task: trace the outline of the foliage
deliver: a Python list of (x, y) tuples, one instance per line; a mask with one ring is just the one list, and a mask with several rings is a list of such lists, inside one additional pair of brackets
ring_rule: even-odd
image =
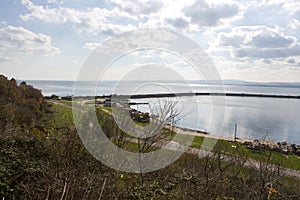
[[(140, 184), (138, 174), (122, 173), (104, 166), (89, 154), (82, 145), (74, 129), (70, 128), (62, 130), (53, 130), (49, 136), (45, 136), (35, 129), (28, 131), (19, 130), (12, 134), (1, 136), (0, 141), (1, 149), (0, 160), (1, 164), (0, 173), (0, 195), (8, 199), (57, 199), (99, 199), (105, 178), (106, 182), (101, 199), (200, 199), (259, 199), (257, 193), (262, 181), (259, 170), (243, 166), (240, 158), (230, 162), (221, 161), (223, 153), (218, 156), (206, 157), (200, 160), (196, 155), (185, 154), (173, 164), (163, 169), (150, 173), (144, 174), (144, 184)], [(297, 194), (300, 180), (278, 176), (278, 181), (272, 185), (279, 192), (274, 194), (273, 198), (287, 197)], [(268, 193), (267, 188), (261, 192), (263, 200)], [(132, 148), (137, 148), (133, 143)], [(128, 148), (130, 151), (131, 144)]]
[(35, 122), (44, 115), (46, 108), (46, 103), (42, 94), (40, 90), (36, 89), (29, 85), (23, 82), (18, 86), (15, 79), (8, 80), (7, 78), (0, 74), (0, 133), (11, 130), (15, 126), (26, 126), (26, 127), (34, 125)]

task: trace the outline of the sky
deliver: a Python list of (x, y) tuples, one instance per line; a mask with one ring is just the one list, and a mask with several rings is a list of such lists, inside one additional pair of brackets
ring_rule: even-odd
[[(238, 1), (230, 0), (225, 1), (217, 0), (142, 0), (136, 1), (124, 0), (2, 0), (0, 4), (0, 73), (17, 79), (54, 80), (75, 80), (83, 64), (96, 47), (106, 40), (124, 32), (142, 29), (162, 29), (171, 30), (184, 35), (194, 41), (205, 51), (216, 67), (222, 79), (235, 79), (247, 81), (272, 82), (300, 82), (300, 0), (242, 0)], [(122, 65), (147, 67), (151, 63), (172, 65), (188, 79), (197, 79), (189, 70), (185, 63), (172, 56), (155, 52), (142, 54), (137, 53), (119, 61)], [(118, 79), (122, 74), (117, 75), (118, 67), (114, 68), (105, 78), (110, 79)], [(147, 59), (141, 59), (146, 55)]]

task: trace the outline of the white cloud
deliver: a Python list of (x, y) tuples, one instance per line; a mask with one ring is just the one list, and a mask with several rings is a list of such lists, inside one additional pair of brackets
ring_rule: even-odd
[(125, 19), (126, 18), (131, 18), (131, 16), (117, 9), (107, 10), (109, 9), (96, 7), (87, 9), (83, 11), (63, 7), (51, 8), (47, 6), (41, 5), (35, 5), (32, 1), (28, 0), (22, 0), (22, 4), (26, 6), (30, 13), (25, 14), (20, 16), (22, 20), (27, 21), (37, 19), (45, 22), (52, 23), (62, 23), (60, 24), (68, 23), (72, 24), (75, 30), (79, 32), (101, 33), (105, 35), (110, 35), (118, 33), (135, 29), (134, 25), (128, 24), (116, 24), (111, 22), (110, 17), (117, 17)]
[(292, 36), (287, 35), (278, 28), (271, 28), (263, 26), (245, 26), (243, 27), (237, 27), (233, 28), (231, 32), (227, 33), (219, 33), (217, 41), (218, 45), (227, 48), (231, 49), (234, 57), (241, 58), (245, 57), (256, 58), (266, 58), (264, 59), (273, 58), (278, 58), (292, 56), (296, 56), (300, 55), (300, 47), (297, 43), (297, 38)]
[(153, 0), (134, 1), (131, 0), (111, 0), (109, 1), (117, 5), (120, 9), (125, 11), (129, 13), (131, 15), (136, 15), (134, 16), (141, 15), (148, 15), (150, 14), (159, 12), (163, 4), (161, 1)]
[(290, 28), (294, 30), (296, 30), (300, 28), (300, 21), (296, 19), (292, 19), (288, 25), (288, 28)]
[(5, 19), (4, 21), (0, 21), (0, 25), (2, 25), (6, 26), (7, 25), (7, 21)]
[(63, 4), (64, 0), (47, 0), (47, 3), (52, 4), (59, 4), (59, 5)]
[(286, 35), (282, 32), (279, 30), (262, 26), (253, 26), (249, 27), (239, 27), (235, 28), (229, 33), (222, 33), (218, 36), (220, 36), (221, 44), (230, 46), (251, 46), (261, 48), (281, 48), (293, 46), (295, 45), (297, 39), (294, 37)]
[(188, 27), (189, 27), (189, 23), (186, 19), (178, 17), (179, 18), (167, 18), (166, 21), (167, 22), (173, 26), (174, 27), (180, 29), (184, 29)]
[(6, 26), (8, 27), (0, 28), (0, 52), (2, 56), (2, 61), (9, 61), (13, 55), (20, 54), (34, 54), (47, 56), (57, 54), (61, 51), (57, 48), (52, 46), (51, 43), (51, 38), (48, 36), (40, 33), (38, 34), (32, 32), (22, 27)]
[(214, 4), (209, 4), (202, 0), (198, 0), (193, 4), (192, 0), (184, 2), (180, 1), (157, 1), (143, 0), (139, 1), (119, 0), (108, 0), (107, 2), (111, 4), (108, 8), (104, 8), (96, 7), (79, 10), (55, 5), (61, 2), (56, 0), (49, 0), (47, 5), (38, 5), (29, 0), (21, 0), (22, 4), (25, 5), (30, 12), (19, 16), (23, 19), (21, 20), (28, 21), (37, 19), (45, 22), (61, 24), (70, 23), (77, 32), (89, 32), (95, 34), (99, 33), (110, 36), (115, 34), (140, 28), (170, 28), (178, 30), (186, 30), (191, 31), (196, 30), (198, 26), (202, 26), (211, 27), (226, 24), (235, 18), (240, 13), (239, 6), (232, 2), (226, 4), (222, 3)]
[[(209, 4), (204, 0), (188, 0), (184, 1), (174, 0), (165, 0), (163, 4), (158, 12), (154, 12), (147, 16), (143, 15), (136, 15), (139, 16), (139, 28), (165, 28), (174, 29), (177, 31), (182, 31), (188, 33), (195, 31), (199, 31), (199, 28), (205, 27), (207, 29), (216, 27), (225, 26), (229, 25), (232, 21), (236, 20), (241, 17), (241, 12), (240, 8), (236, 3), (232, 2), (226, 3)], [(136, 13), (132, 13), (133, 16)]]
[(100, 46), (102, 44), (100, 43), (85, 43), (83, 47), (85, 49), (94, 50)]
[(183, 11), (186, 16), (190, 18), (191, 22), (192, 23), (196, 24), (201, 27), (203, 26), (206, 27), (210, 27), (217, 26), (222, 24), (224, 19), (227, 19), (232, 18), (239, 14), (239, 6), (236, 4), (226, 4), (222, 3), (218, 4), (209, 4), (204, 0), (196, 0), (194, 4), (191, 5), (184, 8)]
[(285, 10), (289, 12), (290, 16), (291, 15), (299, 14), (300, 8), (300, 2), (297, 0), (287, 0), (289, 1), (283, 0), (270, 0), (263, 3), (266, 3), (268, 5), (278, 5), (285, 9)]

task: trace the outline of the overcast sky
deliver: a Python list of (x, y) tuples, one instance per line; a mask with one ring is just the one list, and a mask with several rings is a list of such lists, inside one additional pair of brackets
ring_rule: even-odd
[[(149, 28), (166, 28), (183, 34), (195, 41), (204, 49), (214, 63), (223, 79), (238, 79), (248, 81), (267, 81), (300, 82), (300, 0), (243, 0), (239, 1), (227, 0), (162, 0), (142, 0), (138, 1), (126, 0), (8, 0), (1, 0), (0, 7), (0, 73), (20, 79), (39, 79), (74, 80), (85, 60), (95, 47), (108, 38), (126, 31)], [(139, 59), (131, 60), (130, 66), (141, 64)], [(119, 77), (107, 75), (107, 79), (116, 79)], [(184, 72), (184, 64), (176, 68)]]

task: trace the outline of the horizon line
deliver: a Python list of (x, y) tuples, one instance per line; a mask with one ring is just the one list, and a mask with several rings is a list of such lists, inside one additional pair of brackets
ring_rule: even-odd
[[(270, 84), (300, 84), (300, 82), (290, 81), (249, 81), (238, 79), (232, 79), (214, 80), (206, 80), (194, 79), (190, 79), (188, 80), (122, 80), (125, 82), (139, 82), (143, 81), (150, 82), (154, 81), (167, 82), (174, 82), (191, 81), (210, 82), (218, 81), (219, 82), (229, 82), (229, 81), (233, 82), (248, 83), (265, 84), (269, 83)], [(78, 80), (64, 79), (66, 80), (58, 79), (22, 79), (18, 78), (17, 81), (65, 81), (74, 82), (78, 81)], [(117, 82), (121, 80), (110, 79), (107, 79), (105, 80), (80, 80), (82, 82), (93, 82), (110, 81)]]

